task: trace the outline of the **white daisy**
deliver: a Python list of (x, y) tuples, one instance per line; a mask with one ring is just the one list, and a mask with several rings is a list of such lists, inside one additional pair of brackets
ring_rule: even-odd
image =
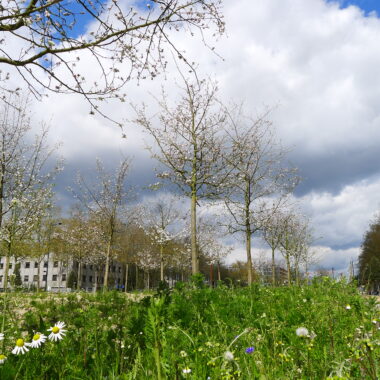
[(49, 337), (48, 335), (49, 340), (53, 341), (57, 341), (63, 339), (63, 336), (65, 336), (67, 330), (64, 330), (65, 324), (64, 322), (59, 321), (52, 327), (47, 330), (52, 332), (50, 333)]
[(307, 328), (303, 327), (300, 327), (296, 329), (296, 335), (300, 337), (307, 337), (309, 334), (309, 332)]
[(345, 310), (350, 310), (351, 308), (352, 307), (348, 304), (348, 306), (347, 304), (345, 308), (347, 309)]
[(3, 364), (7, 359), (7, 357), (5, 355), (1, 354), (0, 355), (0, 364)]
[(0, 333), (0, 341), (4, 339), (4, 334), (2, 333)]
[(21, 353), (22, 354), (23, 354), (29, 351), (24, 340), (20, 338), (16, 341), (16, 345), (14, 349), (12, 351), (13, 354), (17, 355)]
[(39, 333), (36, 333), (33, 337), (31, 343), (27, 343), (27, 345), (33, 348), (37, 348), (41, 347), (42, 343), (44, 343), (45, 342), (47, 337), (43, 334)]
[(182, 372), (185, 374), (191, 373), (191, 369), (189, 367), (185, 367), (187, 368), (184, 368)]

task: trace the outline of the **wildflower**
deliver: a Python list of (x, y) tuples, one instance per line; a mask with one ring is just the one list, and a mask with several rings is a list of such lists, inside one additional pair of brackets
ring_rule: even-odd
[(53, 341), (57, 341), (63, 339), (63, 336), (65, 336), (66, 330), (62, 329), (65, 327), (65, 323), (59, 321), (52, 327), (47, 330), (52, 332), (50, 333), (49, 337), (48, 335), (49, 340)]
[(248, 354), (252, 354), (255, 350), (256, 349), (252, 346), (247, 348), (246, 348), (245, 352)]
[(307, 337), (309, 333), (310, 332), (306, 329), (308, 328), (302, 327), (300, 327), (296, 329), (296, 335), (300, 337)]
[(234, 360), (234, 356), (232, 352), (230, 351), (226, 351), (223, 356), (225, 360), (230, 361)]
[(377, 324), (377, 320), (375, 319), (373, 320), (372, 321), (373, 324)]
[(0, 333), (0, 341), (4, 339), (4, 334), (2, 333)]
[(3, 364), (7, 359), (7, 357), (5, 355), (1, 354), (0, 355), (0, 364)]
[(13, 354), (17, 355), (21, 353), (22, 354), (29, 351), (29, 350), (26, 345), (26, 344), (23, 339), (22, 340), (21, 338), (16, 341), (16, 345), (14, 349), (12, 351)]
[(187, 368), (184, 368), (182, 372), (185, 374), (187, 374), (191, 373), (191, 369), (189, 367), (185, 367)]
[(350, 310), (351, 308), (351, 307), (348, 303), (345, 308), (346, 310)]
[(45, 343), (47, 337), (43, 334), (39, 333), (36, 333), (33, 337), (31, 343), (27, 343), (27, 345), (33, 348), (37, 348), (41, 347), (42, 343)]
[(186, 352), (182, 350), (181, 352), (180, 350), (180, 356), (184, 358), (185, 357), (187, 357), (187, 353)]

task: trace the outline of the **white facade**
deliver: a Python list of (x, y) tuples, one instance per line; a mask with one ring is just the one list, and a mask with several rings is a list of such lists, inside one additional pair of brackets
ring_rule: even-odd
[[(39, 261), (33, 258), (24, 258), (17, 261), (20, 265), (20, 271), (22, 287), (28, 289), (37, 288), (38, 276), (40, 280), (39, 284), (40, 288), (50, 291), (65, 291), (69, 290), (67, 287), (68, 278), (72, 271), (75, 275), (74, 287), (76, 287), (79, 266), (78, 262), (72, 261), (68, 263), (57, 260), (55, 260), (53, 254), (49, 254)], [(104, 265), (97, 266), (92, 264), (81, 264), (80, 273), (80, 288), (87, 291), (92, 291), (96, 285), (97, 289), (102, 287), (104, 279)], [(122, 264), (114, 262), (110, 265), (109, 272), (109, 284), (110, 288), (121, 288), (123, 281), (123, 271)], [(5, 257), (0, 257), (0, 290), (4, 290), (4, 281)], [(16, 263), (15, 259), (11, 256), (9, 266), (9, 276), (13, 275)]]

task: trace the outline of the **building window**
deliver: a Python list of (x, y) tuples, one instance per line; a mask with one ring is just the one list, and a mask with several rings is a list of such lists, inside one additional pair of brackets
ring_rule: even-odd
[(52, 276), (52, 280), (55, 281), (57, 281), (57, 274), (53, 274)]
[(4, 265), (3, 263), (0, 263), (0, 269), (3, 269)]
[(112, 268), (112, 272), (115, 273), (116, 269), (116, 267), (114, 265)]
[(30, 262), (25, 262), (25, 268), (30, 268)]
[(3, 280), (3, 275), (0, 275), (0, 282), (4, 281)]
[(29, 281), (29, 277), (30, 276), (26, 275), (24, 277), (24, 282), (28, 282)]
[(54, 264), (53, 265), (55, 268), (58, 267), (58, 261), (54, 261)]
[(38, 268), (39, 265), (37, 261), (35, 261), (34, 266), (34, 268)]
[(9, 269), (12, 269), (12, 263), (9, 263)]
[(62, 281), (66, 281), (66, 274), (62, 274)]
[(89, 276), (89, 282), (92, 283), (92, 281), (93, 277), (91, 276)]
[(36, 282), (38, 281), (38, 275), (34, 275), (33, 277), (33, 281)]
[(48, 263), (46, 260), (44, 263), (44, 268), (47, 268), (48, 267)]
[(123, 268), (119, 267), (118, 270), (119, 273), (121, 273), (121, 269)]
[(82, 277), (82, 281), (85, 282), (86, 282), (86, 277), (84, 274)]
[(90, 265), (90, 270), (93, 270), (93, 265)]
[(43, 281), (47, 281), (47, 275), (45, 275), (47, 274), (43, 275), (42, 279)]

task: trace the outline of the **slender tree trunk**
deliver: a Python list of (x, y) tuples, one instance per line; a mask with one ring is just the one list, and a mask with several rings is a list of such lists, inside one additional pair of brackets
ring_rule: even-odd
[(7, 242), (7, 248), (4, 272), (4, 291), (6, 292), (8, 288), (9, 278), (9, 268), (11, 253), (12, 248), (12, 244), (9, 242)]
[(150, 273), (151, 272), (147, 271), (147, 288), (149, 291), (150, 287)]
[(78, 261), (78, 265), (77, 282), (77, 290), (80, 290), (82, 286), (82, 265), (81, 261)]
[(213, 267), (213, 263), (210, 263), (210, 287), (213, 287), (213, 270), (214, 272)]
[(248, 286), (252, 285), (253, 279), (252, 267), (251, 246), (251, 239), (252, 231), (251, 233), (250, 212), (250, 206), (251, 200), (250, 202), (251, 197), (250, 190), (250, 183), (247, 179), (246, 181), (245, 198), (245, 221), (246, 243), (247, 265), (247, 276)]
[(106, 255), (105, 272), (104, 276), (103, 291), (106, 291), (108, 288), (109, 267), (110, 263), (110, 259), (112, 240), (112, 234), (110, 234), (110, 235), (107, 246)]
[(40, 266), (41, 262), (39, 259), (38, 263), (37, 272), (37, 292), (41, 291), (40, 290)]
[(129, 264), (126, 264), (125, 267), (125, 287), (124, 291), (127, 292), (128, 286), (128, 276)]
[(275, 250), (272, 246), (272, 286), (274, 287), (276, 284), (276, 275), (275, 270), (276, 272), (275, 261)]
[(250, 230), (246, 230), (246, 244), (247, 264), (247, 279), (249, 287), (252, 284), (253, 280), (252, 262), (251, 251), (251, 234)]
[(196, 211), (197, 203), (196, 205), (197, 199), (195, 189), (192, 191), (191, 202), (191, 244), (192, 266), (192, 274), (196, 274), (200, 271), (199, 270), (198, 249), (197, 244), (196, 219)]
[(97, 279), (98, 273), (97, 266), (95, 266), (94, 276), (93, 287), (93, 293), (96, 293), (97, 289)]
[(286, 252), (286, 259), (287, 271), (287, 275), (288, 285), (289, 287), (292, 283), (291, 278), (291, 272), (290, 259), (289, 254), (290, 253)]
[(218, 260), (217, 265), (218, 279), (218, 281), (221, 281), (221, 274), (220, 267), (220, 263)]
[(164, 282), (164, 263), (163, 250), (164, 248), (162, 244), (160, 246), (160, 281)]
[(135, 281), (136, 291), (138, 288), (138, 267), (136, 263), (135, 268)]

